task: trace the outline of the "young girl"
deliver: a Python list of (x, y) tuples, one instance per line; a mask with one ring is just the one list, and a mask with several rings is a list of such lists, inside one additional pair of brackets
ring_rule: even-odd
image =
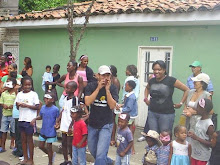
[(84, 121), (84, 120), (81, 119), (83, 111), (79, 106), (74, 106), (74, 107), (70, 109), (71, 113), (71, 117), (74, 124), (73, 125), (73, 133), (72, 150), (72, 165), (78, 165), (78, 164), (82, 165), (86, 165), (86, 152), (87, 138), (88, 132), (86, 124)]
[(178, 125), (174, 129), (174, 134), (176, 138), (176, 140), (172, 141), (170, 145), (170, 148), (169, 163), (167, 164), (172, 165), (181, 165), (179, 164), (186, 165), (190, 165), (191, 152), (192, 152), (191, 144), (189, 144), (186, 140), (187, 135), (187, 131), (186, 127)]
[(201, 119), (196, 123), (195, 128), (195, 132), (189, 131), (188, 135), (194, 140), (191, 141), (192, 147), (192, 154), (191, 165), (198, 165), (196, 164), (202, 165), (206, 165), (210, 158), (211, 154), (211, 152), (212, 142), (211, 142), (214, 131), (214, 128), (213, 123), (209, 116), (210, 111), (213, 109), (213, 105), (211, 100), (206, 98), (199, 100), (197, 107), (197, 111), (196, 109), (198, 115), (201, 115)]
[(168, 131), (162, 131), (160, 134), (160, 140), (163, 144), (159, 149), (157, 163), (159, 165), (167, 165), (169, 160), (170, 146), (171, 136), (171, 132), (167, 130)]
[(144, 156), (142, 161), (143, 165), (156, 165), (157, 163), (158, 150), (161, 145), (162, 147), (162, 144), (160, 140), (159, 139), (159, 135), (156, 131), (152, 130), (149, 130), (147, 134), (143, 132), (142, 131), (142, 135), (146, 138), (146, 141), (148, 145), (146, 148), (146, 154)]
[[(29, 76), (25, 76), (22, 81), (22, 87), (23, 91), (19, 92), (17, 96), (15, 101), (16, 105), (19, 110), (20, 114), (19, 115), (19, 127), (21, 132), (22, 146), (23, 153), (24, 159), (21, 163), (22, 164), (26, 164), (30, 165), (34, 164), (33, 157), (34, 146), (33, 142), (33, 138), (34, 128), (30, 123), (37, 115), (37, 111), (39, 108), (39, 104), (40, 104), (39, 100), (38, 95), (36, 92), (32, 91), (33, 80)], [(27, 146), (29, 147), (30, 157), (28, 160), (27, 147)]]

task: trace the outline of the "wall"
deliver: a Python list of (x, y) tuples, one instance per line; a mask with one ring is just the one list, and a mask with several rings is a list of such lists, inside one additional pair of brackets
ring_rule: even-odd
[[(137, 64), (137, 60), (138, 46), (173, 46), (173, 50), (172, 73), (174, 77), (185, 83), (187, 78), (191, 73), (189, 66), (194, 60), (200, 60), (203, 65), (203, 71), (209, 74), (214, 85), (215, 90), (213, 98), (214, 106), (214, 110), (218, 113), (220, 105), (218, 99), (220, 96), (220, 87), (218, 86), (220, 79), (217, 75), (217, 73), (220, 57), (219, 41), (220, 35), (220, 26), (197, 26), (193, 27), (128, 27), (106, 28), (88, 28), (80, 47), (79, 54), (88, 54), (89, 58), (89, 66), (91, 66), (96, 73), (98, 66), (104, 64), (108, 65), (113, 64), (118, 68), (118, 76), (122, 84), (125, 78), (125, 69), (128, 64)], [(58, 62), (61, 66), (60, 74), (66, 73), (66, 65), (68, 60), (69, 50), (68, 34), (67, 34), (66, 29), (37, 29), (29, 30), (25, 30), (20, 30), (20, 59), (22, 59), (26, 56), (30, 56), (33, 60), (35, 88), (42, 98), (42, 93), (41, 84), (43, 72), (45, 71), (45, 66), (49, 64), (53, 65)], [(174, 102), (179, 102), (183, 93), (175, 89)], [(181, 110), (176, 110), (176, 123), (181, 113)], [(150, 41), (150, 37), (158, 37), (158, 41), (154, 42)], [(23, 61), (20, 61), (20, 66), (22, 66)], [(59, 88), (59, 93), (62, 91)], [(220, 127), (220, 121), (218, 125)]]

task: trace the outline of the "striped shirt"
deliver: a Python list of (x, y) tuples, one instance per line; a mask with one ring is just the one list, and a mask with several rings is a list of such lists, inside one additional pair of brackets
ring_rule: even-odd
[[(4, 91), (1, 95), (0, 100), (0, 104), (4, 104), (8, 106), (13, 105), (16, 97), (16, 93), (14, 91), (11, 95), (8, 91)], [(3, 107), (3, 113), (2, 111), (3, 116), (12, 116), (12, 112), (13, 108), (9, 109), (4, 109)]]

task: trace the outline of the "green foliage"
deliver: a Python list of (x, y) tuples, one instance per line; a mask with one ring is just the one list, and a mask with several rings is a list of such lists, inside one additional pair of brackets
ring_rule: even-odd
[[(46, 9), (54, 8), (57, 7), (62, 6), (68, 3), (68, 0), (19, 0), (19, 13), (21, 13), (30, 12), (34, 10), (35, 11), (40, 11)], [(74, 2), (79, 2), (88, 1), (90, 0), (71, 0)]]

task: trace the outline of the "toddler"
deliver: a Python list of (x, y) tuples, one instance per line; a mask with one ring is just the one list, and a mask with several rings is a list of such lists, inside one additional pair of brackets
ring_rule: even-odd
[(186, 127), (178, 125), (174, 129), (174, 134), (176, 138), (176, 140), (172, 141), (170, 145), (169, 165), (190, 165), (191, 149), (192, 151), (191, 146), (186, 140), (187, 135), (187, 131)]
[(51, 92), (49, 90), (53, 89), (52, 88), (52, 85), (49, 85), (48, 91), (46, 91), (45, 90), (45, 86), (46, 84), (44, 83), (49, 82), (53, 82), (53, 77), (51, 71), (50, 73), (51, 69), (51, 67), (52, 66), (48, 65), (46, 67), (46, 73), (45, 71), (42, 77), (43, 78), (42, 83), (42, 89), (46, 92), (44, 93), (49, 92)]

